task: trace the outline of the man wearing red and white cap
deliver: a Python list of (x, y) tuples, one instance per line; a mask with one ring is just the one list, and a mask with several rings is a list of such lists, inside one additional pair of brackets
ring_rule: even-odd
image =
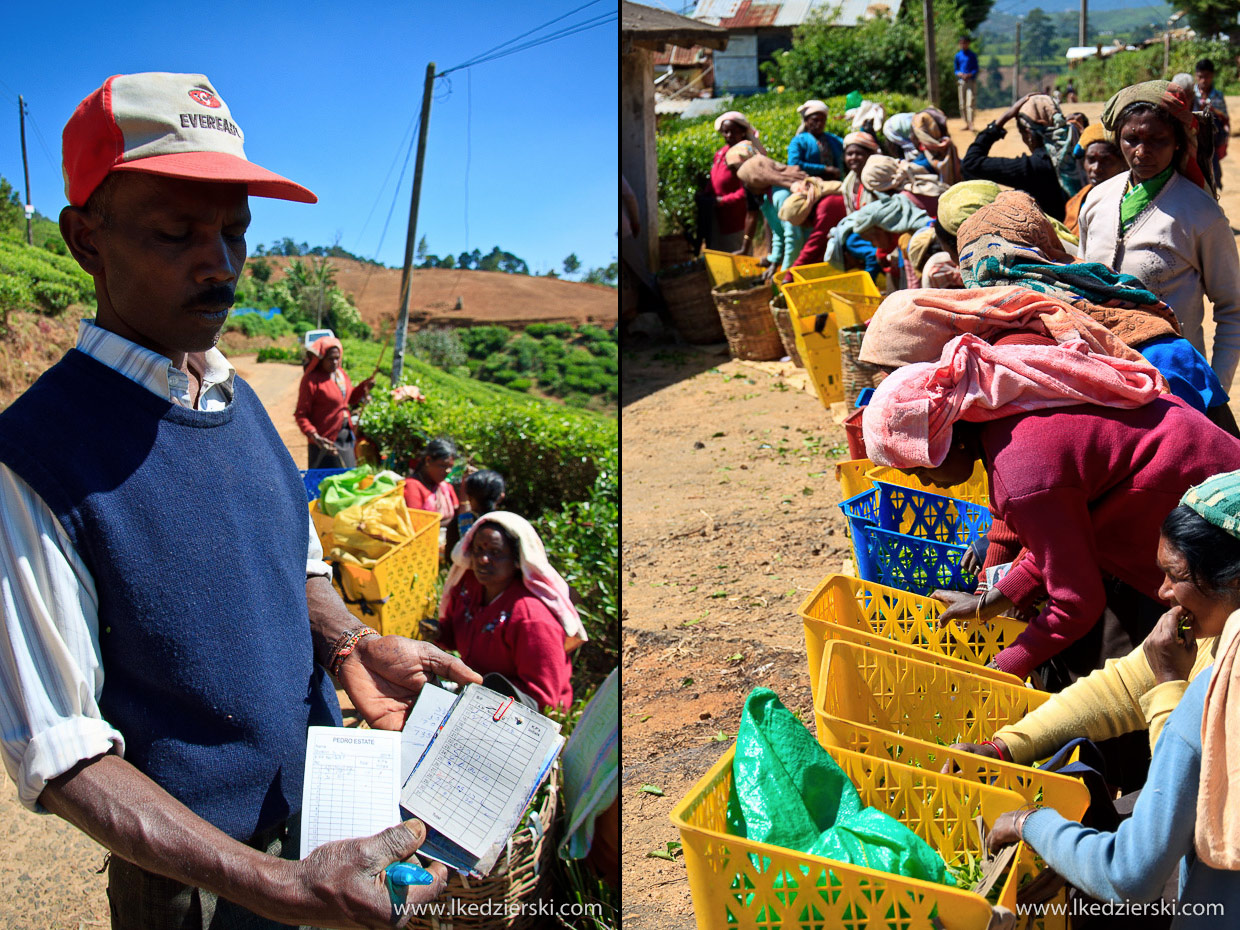
[[(341, 724), (329, 668), (371, 725), (396, 730), (430, 672), (464, 683), (481, 679), (463, 664), (425, 643), (379, 634), (356, 623), (332, 588), (294, 464), (254, 394), (215, 347), (246, 257), (249, 195), (315, 203), (312, 192), (245, 159), (243, 131), (203, 75), (153, 73), (114, 76), (81, 103), (63, 131), (67, 198), (59, 226), (75, 259), (95, 279), (97, 318), (82, 321), (76, 346), (0, 416), (0, 714), (0, 750), (25, 806), (62, 815), (111, 850), (108, 887), (114, 928), (261, 927), (302, 923), (326, 927), (403, 925), (381, 877), (387, 864), (412, 856), (425, 834), (417, 820), (365, 839), (327, 845), (296, 862), (306, 726)], [(440, 894), (446, 873), (435, 863), (433, 885), (408, 890), (407, 904)]]

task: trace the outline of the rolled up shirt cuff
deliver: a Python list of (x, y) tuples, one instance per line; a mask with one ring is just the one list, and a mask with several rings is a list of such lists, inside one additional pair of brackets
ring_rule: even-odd
[(122, 757), (124, 752), (124, 738), (120, 732), (102, 719), (90, 717), (71, 717), (32, 736), (17, 759), (10, 755), (10, 747), (6, 747), (5, 763), (10, 776), (16, 784), (20, 801), (25, 808), (38, 813), (48, 813), (37, 801), (48, 782), (66, 773), (79, 763), (113, 751)]

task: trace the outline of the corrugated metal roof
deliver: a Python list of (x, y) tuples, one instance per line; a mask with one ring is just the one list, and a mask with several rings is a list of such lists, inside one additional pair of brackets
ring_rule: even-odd
[(655, 53), (653, 57), (653, 63), (657, 66), (690, 67), (704, 63), (711, 55), (710, 51), (699, 46), (684, 48), (676, 46), (669, 46), (663, 52)]
[(871, 14), (871, 8), (884, 8), (894, 17), (901, 7), (901, 0), (843, 0), (842, 6), (834, 0), (783, 0), (779, 2), (762, 2), (758, 0), (699, 0), (693, 14), (694, 19), (732, 29), (770, 27), (791, 27), (802, 24), (816, 11), (827, 12), (838, 6), (839, 10), (834, 22), (840, 25), (854, 25)]

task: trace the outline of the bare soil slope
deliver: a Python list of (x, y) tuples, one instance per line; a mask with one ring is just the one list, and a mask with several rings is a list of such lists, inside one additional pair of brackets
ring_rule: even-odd
[[(609, 329), (617, 319), (617, 290), (609, 287), (549, 278), (484, 271), (465, 271), (454, 269), (420, 269), (414, 271), (410, 303), (411, 319), (416, 327), (432, 323), (459, 326), (494, 324), (521, 326), (539, 322), (595, 323)], [(333, 258), (340, 290), (352, 296), (364, 321), (377, 329), (395, 319), (398, 312), (402, 271), (398, 268), (384, 268), (347, 259)], [(279, 279), (291, 258), (273, 257), (267, 258), (278, 270), (272, 278)], [(462, 303), (462, 310), (454, 310), (458, 297)]]

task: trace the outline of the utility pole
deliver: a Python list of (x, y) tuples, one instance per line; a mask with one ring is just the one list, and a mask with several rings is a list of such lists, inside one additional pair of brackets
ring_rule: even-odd
[(432, 92), (435, 74), (435, 62), (427, 64), (419, 129), (418, 144), (403, 269), (400, 304), (394, 337), (393, 357), (391, 379), (393, 388), (399, 385), (403, 366), (409, 316), (413, 254), (416, 240), (417, 218), (421, 188)]
[(932, 0), (923, 0), (924, 36), (928, 94), (931, 102), (936, 108), (940, 106), (940, 100), (935, 43)]
[(1080, 0), (1078, 46), (1086, 46), (1088, 41), (1088, 0)]
[(25, 206), (27, 243), (33, 245), (31, 223), (33, 209), (31, 201), (29, 176), (26, 143), (24, 127), (24, 120), (26, 109), (23, 96), (19, 95), (20, 132), (25, 184), (25, 192), (26, 208)]
[(1021, 22), (1018, 20), (1016, 24), (1015, 41), (1015, 56), (1013, 82), (1013, 101), (1020, 99), (1020, 62), (1021, 40)]

